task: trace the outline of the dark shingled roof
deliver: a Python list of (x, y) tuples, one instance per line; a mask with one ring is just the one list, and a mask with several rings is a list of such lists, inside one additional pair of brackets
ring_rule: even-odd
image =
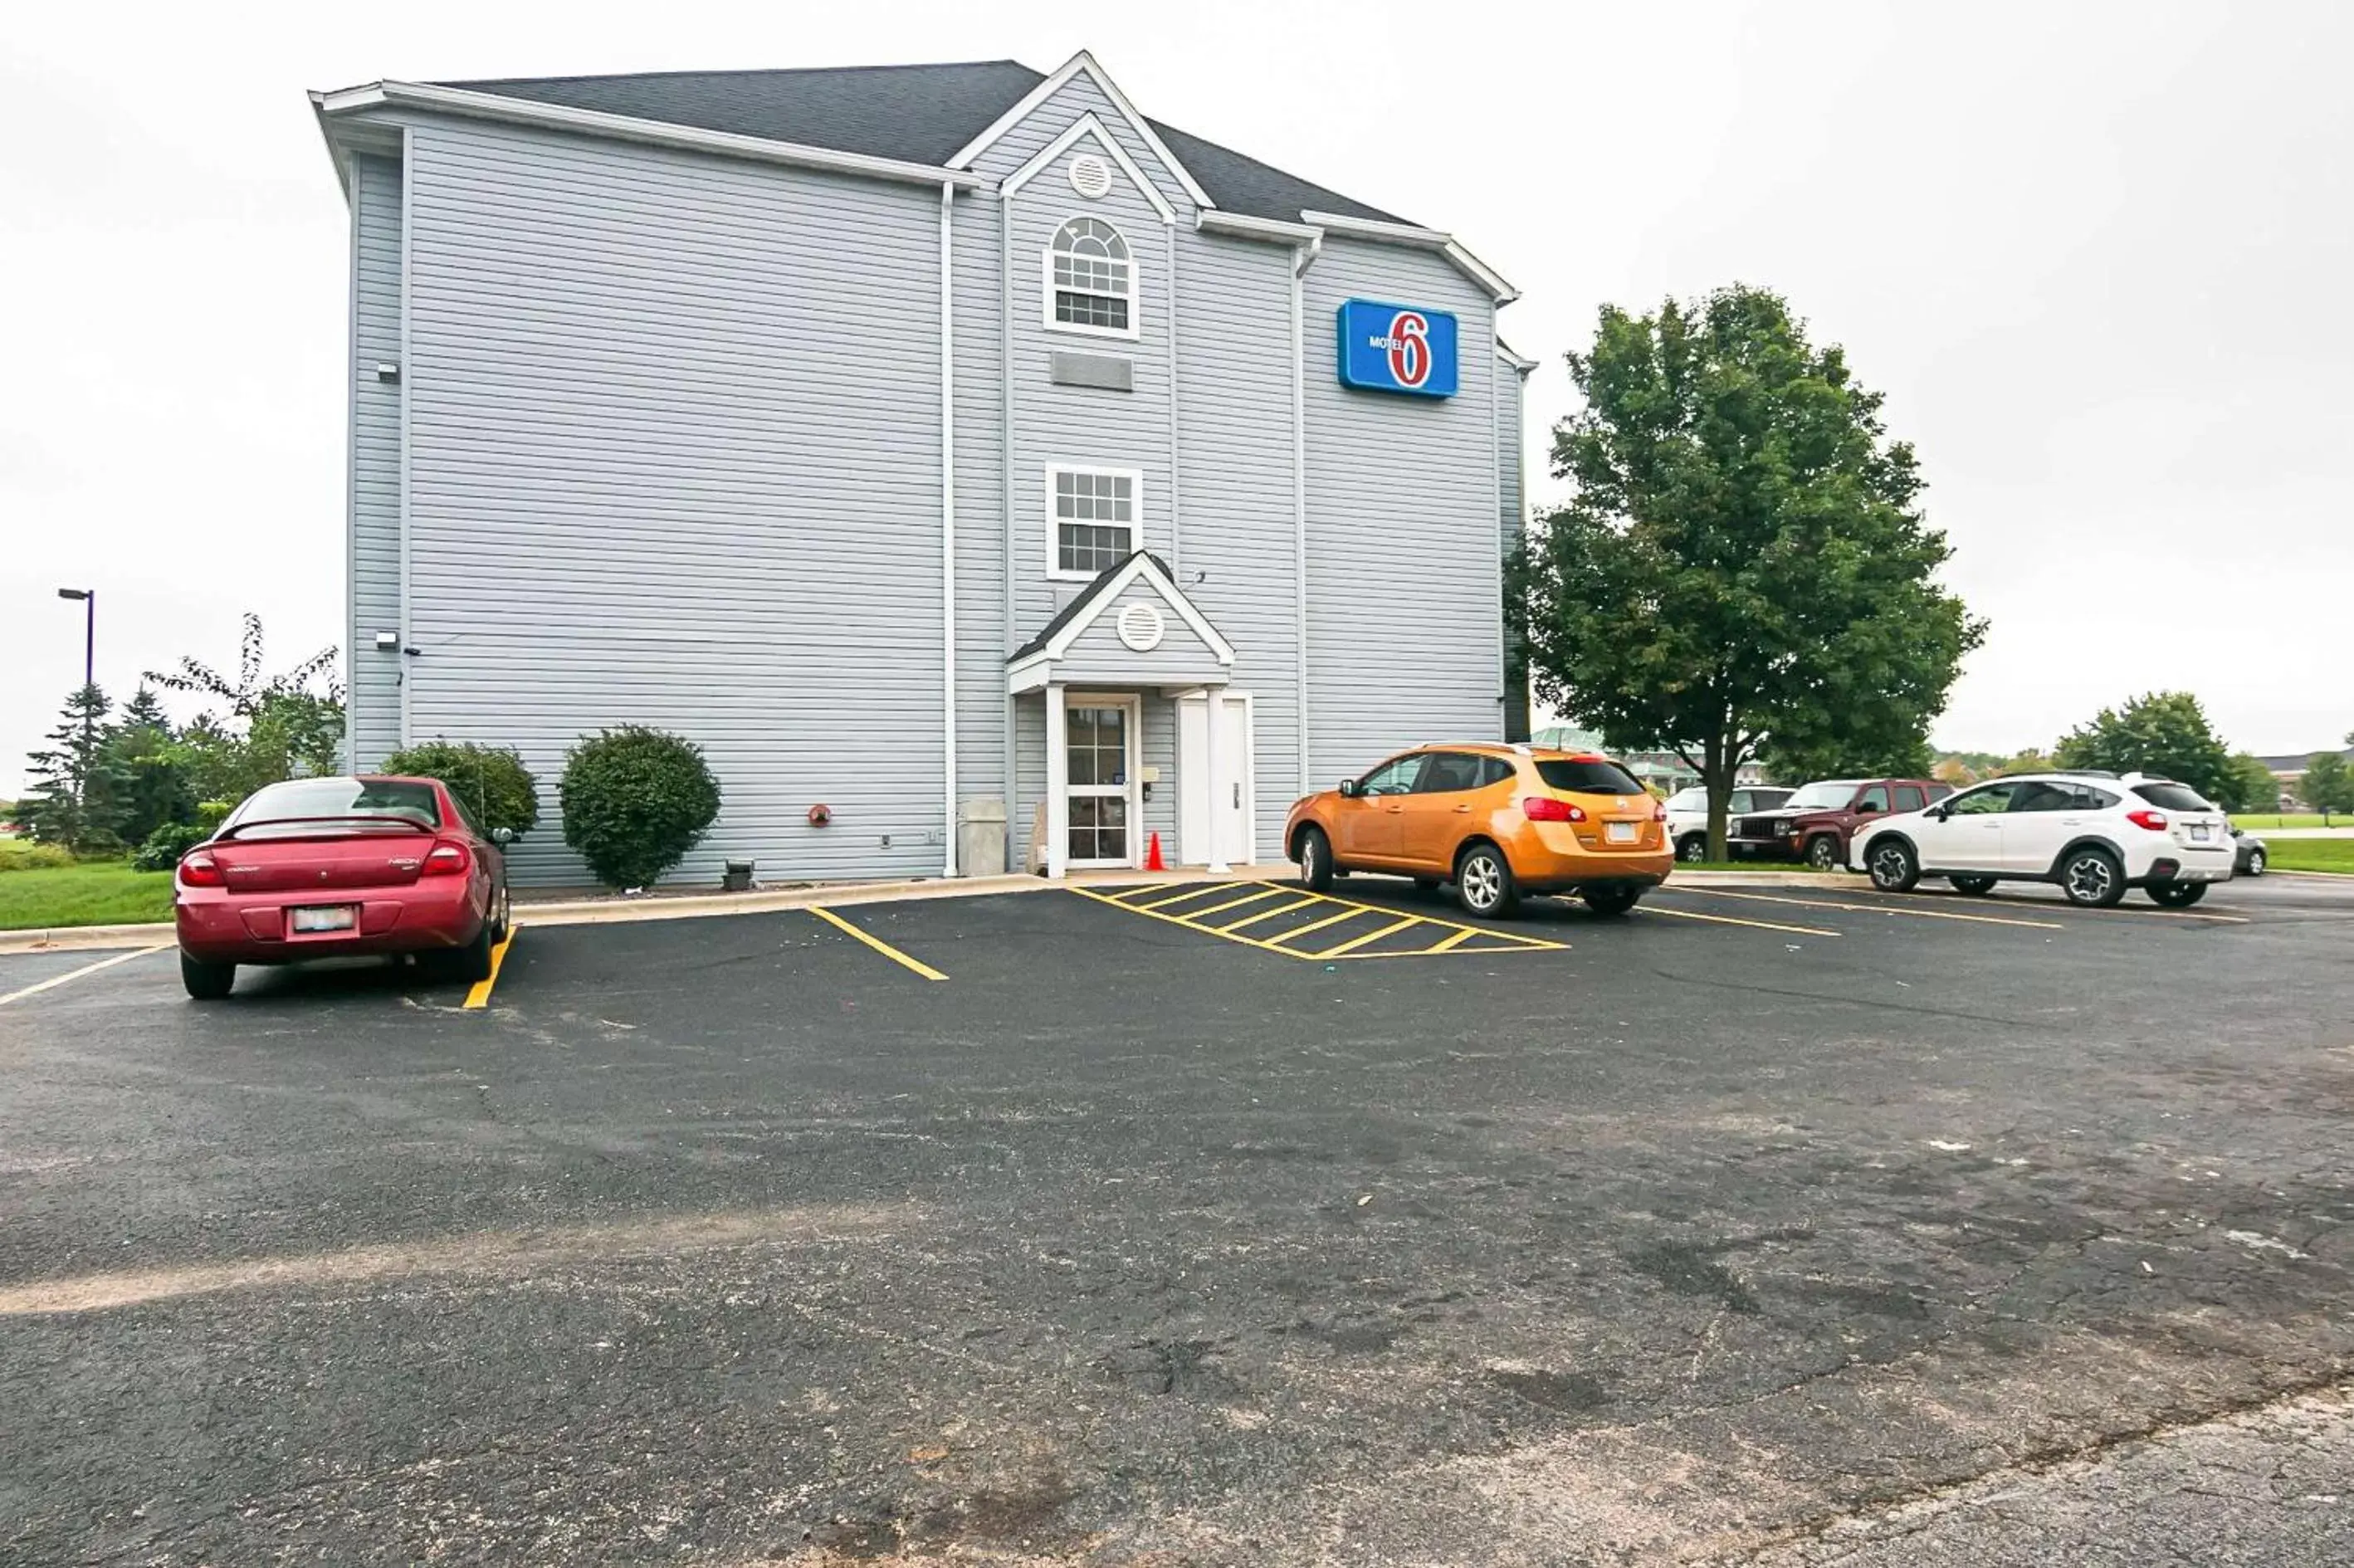
[(1149, 558), (1163, 577), (1173, 583), (1173, 578), (1165, 561), (1150, 552), (1139, 550), (1102, 571), (1049, 620), (1039, 633), (1008, 657), (1007, 662), (1010, 665), (1043, 651), (1055, 636), (1106, 591), (1114, 579), (1140, 556)]
[[(437, 85), (662, 122), (934, 165), (942, 164), (1046, 78), (1015, 60), (928, 65), (735, 71), (677, 71), (630, 75), (461, 80)], [(1401, 218), (1155, 121), (1152, 129), (1223, 211), (1293, 222), (1306, 209), (1393, 222)]]

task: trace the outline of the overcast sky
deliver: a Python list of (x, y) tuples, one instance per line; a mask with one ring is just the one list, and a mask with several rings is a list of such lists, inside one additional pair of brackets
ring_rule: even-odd
[(1888, 397), (1887, 419), (1924, 457), (1930, 514), (1959, 549), (1949, 580), (1994, 627), (1935, 731), (1942, 745), (2003, 751), (2048, 741), (2094, 709), (2149, 688), (2193, 689), (2232, 745), (2266, 752), (2317, 747), (2354, 726), (2349, 592), (2354, 587), (2354, 104), (2350, 9), (2330, 3), (1914, 5), (1425, 4), (946, 5), (410, 4), (387, 7), (17, 7), (0, 50), (0, 797), (80, 673), (80, 607), (55, 599), (60, 585), (100, 590), (98, 679), (115, 696), (183, 652), (233, 665), (240, 609), (262, 614), (277, 668), (343, 637), (346, 211), (302, 92), (374, 80), (1014, 58), (1045, 70), (1087, 46), (1145, 112), (1459, 237), (1524, 291), (1502, 318), (1508, 341), (1533, 358), (1529, 450), (1542, 503), (1547, 430), (1574, 401), (1560, 355), (1586, 338), (1603, 302), (1642, 308), (1735, 280), (1775, 286)]

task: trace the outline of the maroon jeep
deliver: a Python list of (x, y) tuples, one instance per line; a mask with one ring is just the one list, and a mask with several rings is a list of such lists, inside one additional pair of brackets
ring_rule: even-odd
[(1801, 862), (1824, 870), (1846, 865), (1850, 836), (1857, 827), (1890, 814), (1917, 811), (1954, 793), (1951, 787), (1925, 779), (1827, 780), (1808, 784), (1773, 811), (1748, 814), (1727, 824), (1728, 853), (1734, 857)]

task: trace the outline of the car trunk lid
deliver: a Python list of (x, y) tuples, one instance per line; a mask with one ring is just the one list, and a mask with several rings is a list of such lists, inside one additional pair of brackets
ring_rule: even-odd
[(437, 841), (429, 831), (373, 831), (348, 834), (227, 840), (212, 846), (213, 858), (222, 870), (225, 885), (233, 893), (325, 892), (410, 885), (418, 880), (425, 857)]

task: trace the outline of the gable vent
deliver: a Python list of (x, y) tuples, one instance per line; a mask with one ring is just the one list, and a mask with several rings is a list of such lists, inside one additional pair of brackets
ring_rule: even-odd
[(1108, 194), (1112, 182), (1111, 172), (1106, 160), (1095, 154), (1082, 154), (1072, 160), (1068, 167), (1068, 178), (1074, 190), (1088, 200), (1100, 199)]

